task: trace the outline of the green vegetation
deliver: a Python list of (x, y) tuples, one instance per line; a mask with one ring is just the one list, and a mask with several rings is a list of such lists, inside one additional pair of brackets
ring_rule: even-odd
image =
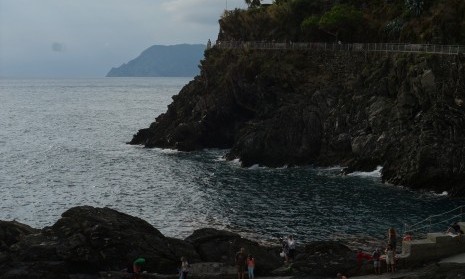
[(260, 0), (245, 0), (250, 9), (244, 10), (238, 9), (225, 12), (220, 21), (221, 30), (219, 36), (219, 40), (276, 41), (315, 41), (334, 42), (340, 40), (344, 42), (398, 42), (421, 43), (465, 44), (465, 1), (461, 0), (328, 0), (274, 0), (273, 5), (260, 5)]
[(308, 24), (310, 28), (316, 23), (319, 29), (329, 34), (334, 36), (337, 40), (341, 39), (341, 34), (345, 39), (349, 39), (354, 33), (358, 33), (362, 28), (363, 19), (363, 15), (361, 11), (357, 9), (352, 6), (345, 4), (339, 4), (334, 6), (327, 12), (326, 12), (319, 18), (315, 16), (311, 16), (302, 22), (301, 26), (303, 30)]
[(248, 8), (255, 8), (260, 6), (260, 0), (245, 0), (246, 4), (250, 7)]

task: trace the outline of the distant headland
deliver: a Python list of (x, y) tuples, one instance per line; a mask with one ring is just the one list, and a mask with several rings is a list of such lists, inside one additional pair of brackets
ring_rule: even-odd
[(106, 75), (108, 77), (192, 77), (199, 74), (199, 67), (200, 61), (203, 57), (206, 46), (201, 44), (180, 44), (167, 46), (161, 45), (154, 45), (145, 50), (136, 58), (116, 68), (112, 68)]

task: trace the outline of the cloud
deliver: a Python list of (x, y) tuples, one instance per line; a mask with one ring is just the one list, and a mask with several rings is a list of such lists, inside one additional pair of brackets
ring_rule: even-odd
[(169, 13), (179, 22), (183, 22), (204, 25), (218, 25), (218, 20), (226, 8), (243, 7), (245, 6), (244, 1), (240, 0), (173, 0), (171, 1), (165, 1), (162, 5), (166, 10)]
[[(112, 67), (118, 66), (136, 57), (145, 49), (155, 44), (206, 43), (208, 39), (214, 40), (218, 33), (218, 20), (226, 7), (226, 0), (54, 0), (0, 0), (0, 75), (9, 76), (21, 76), (54, 75), (82, 76), (86, 74), (103, 76)], [(227, 0), (228, 8), (245, 7), (244, 0)]]

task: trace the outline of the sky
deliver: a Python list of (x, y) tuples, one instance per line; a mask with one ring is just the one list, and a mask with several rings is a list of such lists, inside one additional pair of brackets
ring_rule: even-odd
[(170, 45), (183, 43), (196, 44), (206, 44), (208, 39), (216, 40), (219, 29), (218, 20), (225, 9), (246, 8), (244, 0), (0, 0), (0, 77), (33, 78), (103, 77), (113, 67), (117, 67), (135, 58), (144, 50), (153, 45)]

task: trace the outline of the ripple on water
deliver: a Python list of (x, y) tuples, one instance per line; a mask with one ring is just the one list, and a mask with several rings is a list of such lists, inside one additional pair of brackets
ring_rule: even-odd
[(267, 243), (274, 243), (278, 237), (293, 233), (299, 241), (331, 239), (343, 240), (354, 245), (366, 245), (383, 239), (387, 228), (393, 226), (401, 231), (405, 222), (414, 223), (432, 214), (449, 210), (464, 202), (428, 193), (419, 193), (380, 183), (379, 169), (371, 174), (363, 173), (351, 176), (340, 176), (341, 167), (325, 168), (297, 167), (273, 169), (256, 166), (241, 169), (239, 160), (224, 161), (225, 150), (207, 150), (189, 153), (163, 149), (148, 149), (124, 144), (140, 128), (148, 126), (153, 118), (166, 110), (172, 95), (176, 94), (189, 79), (98, 79), (52, 81), (48, 80), (22, 81), (0, 80), (0, 118), (6, 122), (0, 131), (0, 193), (2, 197), (0, 219), (21, 221), (38, 228), (53, 224), (65, 210), (78, 205), (106, 206), (145, 219), (165, 234), (174, 237), (186, 237), (195, 229), (206, 227), (230, 230)]

